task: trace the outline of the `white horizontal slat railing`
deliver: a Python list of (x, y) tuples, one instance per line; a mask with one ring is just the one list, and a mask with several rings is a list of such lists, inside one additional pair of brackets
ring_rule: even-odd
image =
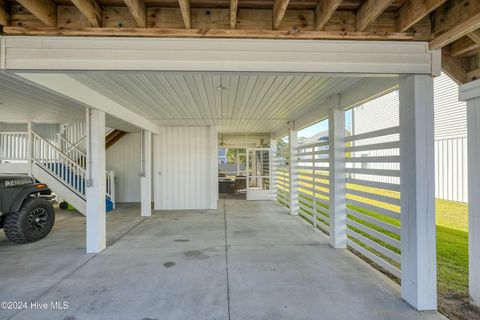
[(299, 215), (314, 226), (326, 234), (330, 233), (329, 224), (329, 157), (328, 140), (307, 144), (302, 144), (297, 147), (298, 165), (298, 182), (299, 204)]
[(400, 201), (399, 126), (362, 133), (347, 137), (346, 176), (347, 226), (347, 242), (349, 247), (387, 272), (399, 278), (401, 274)]

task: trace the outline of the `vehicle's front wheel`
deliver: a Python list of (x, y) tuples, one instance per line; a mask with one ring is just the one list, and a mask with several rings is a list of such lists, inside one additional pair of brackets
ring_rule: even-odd
[(37, 198), (26, 199), (19, 212), (10, 214), (5, 217), (4, 230), (7, 239), (15, 243), (27, 243), (39, 240), (45, 237), (51, 230), (54, 224), (55, 218), (55, 213), (52, 204), (45, 200)]

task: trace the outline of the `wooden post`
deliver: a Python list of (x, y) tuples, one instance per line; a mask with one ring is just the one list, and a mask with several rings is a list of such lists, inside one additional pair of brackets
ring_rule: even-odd
[(298, 167), (297, 151), (298, 141), (297, 132), (295, 128), (295, 122), (291, 121), (289, 125), (288, 137), (289, 139), (289, 195), (290, 215), (298, 215), (299, 208), (298, 197)]
[(480, 165), (479, 167), (480, 159), (480, 79), (461, 86), (460, 89), (459, 99), (467, 101), (467, 126), (468, 130), (467, 137), (468, 159), (468, 224), (469, 228), (468, 232), (469, 246), (469, 292), (474, 304), (480, 305)]
[(141, 135), (141, 170), (140, 174), (141, 184), (141, 216), (147, 217), (151, 216), (152, 208), (151, 209), (152, 203), (152, 160), (152, 134), (150, 131), (142, 130)]
[(433, 97), (433, 77), (425, 75), (404, 76), (400, 81), (399, 97), (400, 101), (400, 172), (401, 211), (401, 297), (418, 310), (433, 310), (437, 309), (436, 262), (436, 243), (434, 169), (434, 120)]
[(347, 243), (346, 205), (345, 166), (345, 112), (339, 108), (339, 95), (330, 96), (329, 120), (329, 211), (330, 233), (330, 245), (334, 248), (346, 249)]
[(96, 253), (100, 252), (106, 248), (106, 209), (105, 200), (106, 195), (105, 162), (106, 157), (105, 146), (105, 112), (87, 108), (87, 169), (86, 192), (86, 249), (87, 253)]

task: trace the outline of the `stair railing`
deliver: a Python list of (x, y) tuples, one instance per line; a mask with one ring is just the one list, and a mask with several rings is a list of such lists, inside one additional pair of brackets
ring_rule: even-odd
[[(77, 145), (73, 144), (69, 141), (61, 136), (60, 135), (58, 141), (59, 145), (59, 149), (72, 160), (78, 163), (81, 167), (86, 168), (86, 153), (80, 149)], [(85, 138), (81, 138), (77, 144), (78, 144)]]
[(85, 188), (86, 170), (67, 155), (59, 149), (59, 148), (36, 133), (32, 131), (32, 159), (33, 163), (38, 165), (53, 176), (76, 194), (85, 199)]
[(28, 132), (0, 132), (0, 161), (26, 161), (28, 158), (27, 146), (28, 146)]

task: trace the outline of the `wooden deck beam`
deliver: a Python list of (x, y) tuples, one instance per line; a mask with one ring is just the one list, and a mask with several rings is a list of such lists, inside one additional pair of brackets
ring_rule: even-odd
[(184, 21), (185, 29), (191, 29), (191, 17), (190, 0), (178, 0), (180, 7), (183, 20)]
[(79, 10), (90, 22), (91, 26), (96, 27), (102, 27), (102, 8), (96, 0), (71, 0), (72, 2)]
[(315, 12), (315, 24), (314, 29), (317, 30), (322, 30), (325, 25), (331, 17), (338, 7), (341, 4), (342, 0), (319, 0), (316, 7)]
[(396, 17), (396, 32), (404, 32), (410, 28), (416, 23), (447, 1), (445, 0), (408, 0), (403, 6), (398, 9)]
[(36, 17), (49, 27), (55, 27), (57, 22), (56, 9), (56, 4), (51, 0), (17, 0), (18, 4), (19, 3), (28, 10)]
[(273, 27), (274, 31), (279, 29), (284, 17), (287, 8), (289, 3), (289, 0), (274, 0), (273, 11)]
[(356, 31), (364, 31), (368, 26), (372, 22), (392, 4), (394, 0), (366, 0), (360, 7), (357, 11), (356, 16)]
[(140, 28), (146, 28), (147, 26), (147, 22), (146, 7), (143, 0), (124, 0), (124, 1), (130, 12)]

